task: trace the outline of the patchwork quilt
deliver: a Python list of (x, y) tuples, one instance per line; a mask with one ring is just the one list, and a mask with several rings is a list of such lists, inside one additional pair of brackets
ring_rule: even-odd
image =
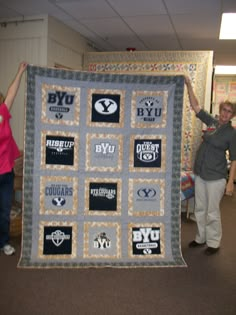
[(184, 76), (160, 76), (96, 73), (27, 66), (27, 88), (25, 118), (23, 217), (22, 251), (18, 267), (41, 268), (123, 267), (175, 267), (186, 266), (181, 253), (180, 191), (181, 163), (181, 138)]

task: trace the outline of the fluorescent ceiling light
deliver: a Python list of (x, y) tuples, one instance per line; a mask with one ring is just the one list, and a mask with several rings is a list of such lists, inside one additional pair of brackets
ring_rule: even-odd
[(236, 13), (223, 13), (222, 16), (220, 32), (219, 39), (228, 39), (232, 40), (236, 39)]
[(215, 68), (215, 74), (228, 75), (236, 75), (236, 66), (230, 66), (216, 65)]

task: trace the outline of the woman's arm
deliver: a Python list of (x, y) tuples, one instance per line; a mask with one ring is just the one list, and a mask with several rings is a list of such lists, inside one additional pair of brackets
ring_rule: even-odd
[(14, 101), (19, 88), (22, 76), (27, 66), (27, 63), (23, 62), (21, 62), (19, 66), (18, 70), (15, 77), (13, 81), (10, 85), (7, 92), (6, 96), (5, 101), (4, 101), (10, 111), (12, 105)]
[(199, 104), (198, 100), (195, 94), (194, 93), (189, 77), (185, 76), (184, 75), (185, 81), (185, 85), (186, 85), (189, 97), (190, 104), (195, 113), (198, 114), (200, 112), (201, 108)]
[(234, 189), (234, 181), (236, 173), (236, 160), (232, 161), (231, 160), (231, 164), (229, 174), (228, 182), (227, 182), (225, 194), (229, 196), (232, 196)]

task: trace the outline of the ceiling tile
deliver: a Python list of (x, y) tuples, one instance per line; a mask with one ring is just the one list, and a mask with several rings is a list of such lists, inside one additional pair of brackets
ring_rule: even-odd
[(128, 17), (124, 18), (125, 21), (133, 31), (137, 34), (142, 35), (146, 34), (147, 35), (154, 35), (154, 34), (158, 36), (161, 35), (170, 35), (174, 34), (174, 30), (167, 15), (157, 15), (155, 16), (146, 16), (132, 17)]
[(224, 53), (228, 56), (235, 56), (236, 46), (236, 41), (222, 41), (218, 40), (220, 27), (222, 10), (225, 12), (236, 12), (236, 0), (0, 0), (0, 17), (1, 21), (20, 19), (47, 14), (57, 19), (75, 30), (88, 39), (90, 45), (101, 51), (109, 51), (124, 50), (128, 47), (134, 47), (139, 50), (214, 50), (216, 55), (220, 53), (222, 57)]
[(213, 15), (209, 21), (209, 15), (204, 13), (201, 14), (177, 15), (173, 15), (172, 18), (173, 24), (178, 35), (179, 39), (186, 38), (199, 38), (197, 39), (213, 38), (217, 39), (219, 36), (220, 25), (221, 17), (220, 15)]
[(234, 0), (223, 0), (222, 3), (222, 12), (229, 12), (227, 13), (233, 12), (231, 13), (236, 12), (236, 1)]
[(182, 39), (180, 40), (183, 50), (212, 50), (214, 51), (217, 47), (218, 41), (217, 39), (213, 40), (205, 39)]
[(217, 12), (220, 12), (221, 8), (221, 0), (163, 0), (168, 10), (169, 14), (179, 14), (198, 13), (208, 13), (212, 15), (213, 14)]
[(105, 0), (89, 0), (85, 1), (67, 2), (58, 3), (58, 6), (72, 16), (77, 19), (99, 18), (116, 17), (117, 15), (115, 11), (107, 3)]
[[(46, 14), (57, 17), (59, 19), (64, 19), (69, 16), (68, 15), (60, 9), (59, 9), (52, 4), (52, 3), (47, 0), (16, 0), (3, 0), (1, 1), (0, 2), (0, 6), (3, 2), (7, 7), (7, 8), (12, 9), (14, 13), (15, 12), (14, 16), (10, 16), (13, 17), (21, 16), (26, 16), (41, 15)], [(2, 7), (1, 7), (0, 12), (0, 16), (3, 16)]]
[(122, 51), (126, 51), (128, 47), (129, 48), (135, 48), (135, 49), (140, 51), (147, 50), (148, 48), (140, 39), (135, 36), (129, 36), (123, 37), (125, 36), (120, 37), (118, 36), (114, 36), (109, 39), (109, 43), (114, 47), (117, 52), (117, 50)]
[(105, 18), (103, 19), (81, 19), (81, 21), (88, 29), (93, 30), (93, 32), (104, 38), (108, 38), (112, 36), (122, 36), (120, 35), (127, 36), (128, 34), (132, 35), (132, 33), (125, 23), (119, 18)]
[(182, 50), (182, 48), (180, 45), (180, 44), (177, 39), (176, 39), (171, 36), (172, 37), (166, 36), (144, 36), (146, 37), (142, 37), (142, 39), (147, 47), (148, 47), (148, 50)]
[(124, 17), (130, 16), (149, 15), (153, 15), (166, 14), (165, 6), (163, 5), (163, 1), (161, 0), (134, 0), (122, 0), (107, 0), (107, 2), (111, 4), (112, 7), (116, 10), (118, 14)]

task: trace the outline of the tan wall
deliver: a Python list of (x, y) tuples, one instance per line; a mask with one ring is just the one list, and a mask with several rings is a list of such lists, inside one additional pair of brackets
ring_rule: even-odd
[(236, 54), (224, 52), (220, 53), (221, 52), (217, 52), (217, 54), (215, 54), (214, 61), (214, 65), (236, 65)]
[(68, 68), (77, 70), (81, 70), (83, 65), (83, 57), (84, 53), (89, 51), (93, 51), (87, 40), (85, 39), (78, 33), (52, 17), (49, 17), (48, 22), (48, 56), (47, 65), (50, 67), (54, 67), (55, 65), (59, 65), (64, 66)]

